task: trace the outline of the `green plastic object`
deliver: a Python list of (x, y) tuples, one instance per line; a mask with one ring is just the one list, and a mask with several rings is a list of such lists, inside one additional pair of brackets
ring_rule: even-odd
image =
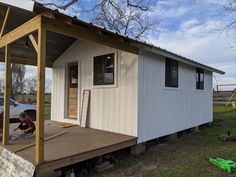
[(209, 158), (209, 161), (213, 164), (220, 168), (224, 171), (230, 173), (232, 172), (232, 170), (236, 169), (236, 164), (235, 162), (231, 160), (227, 160), (220, 158)]

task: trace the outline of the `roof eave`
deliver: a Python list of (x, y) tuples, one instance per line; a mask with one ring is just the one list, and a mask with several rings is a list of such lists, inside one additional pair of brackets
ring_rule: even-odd
[(149, 51), (151, 52), (165, 57), (174, 59), (178, 61), (192, 66), (201, 68), (215, 73), (222, 74), (222, 75), (226, 73), (225, 72), (215, 68), (205, 65), (189, 59), (184, 57), (171, 52), (160, 48), (159, 47), (151, 46), (144, 46), (141, 48), (147, 51)]

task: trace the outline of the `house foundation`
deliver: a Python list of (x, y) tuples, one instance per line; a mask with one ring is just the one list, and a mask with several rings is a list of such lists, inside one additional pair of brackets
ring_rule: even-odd
[(133, 155), (138, 155), (144, 152), (145, 152), (146, 148), (146, 143), (142, 143), (135, 145), (131, 147), (130, 153)]

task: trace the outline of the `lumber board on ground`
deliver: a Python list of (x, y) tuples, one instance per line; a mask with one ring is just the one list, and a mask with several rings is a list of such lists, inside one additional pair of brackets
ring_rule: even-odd
[[(30, 144), (29, 144), (20, 148), (13, 152), (16, 153), (22, 151), (31, 147), (35, 146), (36, 143), (35, 142)], [(44, 139), (44, 142), (46, 142), (57, 137), (62, 135), (68, 132), (66, 131), (61, 132), (59, 133)]]

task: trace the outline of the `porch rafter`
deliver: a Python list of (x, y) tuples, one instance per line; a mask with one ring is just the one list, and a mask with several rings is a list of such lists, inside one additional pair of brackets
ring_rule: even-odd
[(0, 48), (1, 48), (14, 42), (19, 39), (32, 33), (36, 31), (40, 28), (41, 24), (41, 15), (39, 15), (37, 16), (25, 23), (13, 30), (6, 34), (0, 38)]
[(10, 13), (10, 7), (7, 7), (6, 13), (3, 21), (0, 33), (0, 37), (2, 37), (4, 33), (6, 25), (7, 24)]
[(32, 35), (34, 34), (29, 34), (28, 36), (33, 46), (37, 53), (39, 52), (39, 47), (37, 42), (34, 36)]
[[(33, 60), (29, 58), (16, 57), (12, 56), (11, 57), (11, 63), (18, 64), (29, 65), (33, 66), (37, 66), (37, 60)], [(53, 62), (47, 61), (46, 62), (46, 67), (48, 68), (52, 68), (53, 66)], [(4, 55), (0, 55), (0, 62), (5, 62), (5, 60)]]
[(124, 39), (119, 36), (116, 37), (108, 34), (102, 34), (104, 33), (100, 30), (96, 30), (73, 24), (72, 22), (67, 22), (69, 21), (65, 19), (61, 20), (56, 18), (56, 19), (49, 18), (45, 16), (42, 16), (42, 26), (48, 31), (49, 31), (61, 34), (67, 36), (88, 41), (93, 42), (111, 47), (117, 49), (125, 51), (136, 54), (140, 53), (139, 52), (139, 47), (137, 46), (130, 45), (130, 43), (125, 41)]

